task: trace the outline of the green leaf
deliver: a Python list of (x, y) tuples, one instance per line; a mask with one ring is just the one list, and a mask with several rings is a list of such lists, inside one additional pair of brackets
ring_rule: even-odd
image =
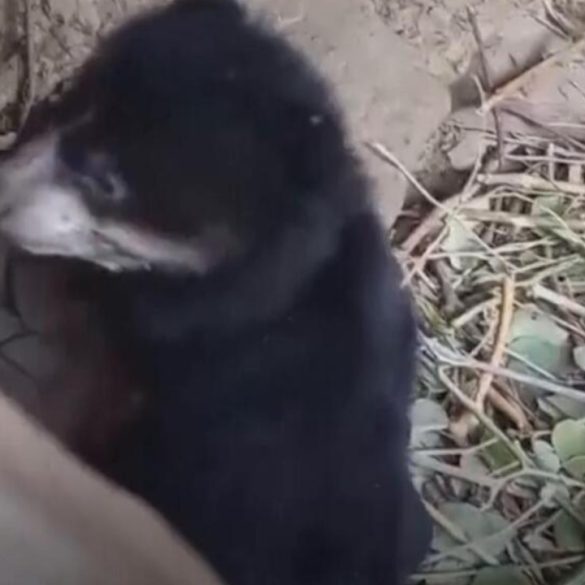
[(437, 401), (426, 398), (422, 398), (415, 401), (411, 411), (411, 421), (413, 426), (418, 427), (432, 428), (436, 430), (444, 429), (448, 428), (449, 420), (442, 406)]
[(585, 424), (571, 420), (566, 420), (557, 424), (554, 429), (552, 435), (552, 444), (556, 451), (561, 461), (564, 465), (568, 460), (581, 456), (585, 456)]
[(441, 405), (437, 402), (430, 399), (424, 398), (416, 400), (412, 408), (411, 413), (412, 430), (411, 433), (411, 448), (415, 449), (432, 448), (440, 445), (440, 438), (439, 431), (447, 429), (449, 422), (447, 415)]
[(585, 480), (585, 456), (578, 456), (570, 459), (564, 462), (563, 465), (567, 472), (575, 478), (581, 480)]
[[(461, 503), (449, 502), (441, 505), (438, 510), (447, 518), (461, 529), (470, 542), (482, 541), (477, 543), (484, 552), (496, 558), (503, 552), (515, 533), (506, 530), (510, 525), (508, 521), (495, 510), (482, 510), (468, 503)], [(462, 544), (441, 528), (437, 526), (433, 543), (434, 548), (440, 552), (445, 552)], [(458, 554), (458, 558), (468, 566), (473, 566), (478, 560), (476, 555), (470, 550), (466, 550)]]
[(581, 345), (583, 346), (578, 346), (573, 349), (573, 358), (577, 366), (583, 371), (585, 371), (585, 345)]
[(559, 395), (552, 395), (538, 400), (539, 408), (546, 414), (555, 421), (557, 421), (568, 418), (571, 419), (580, 419), (585, 418), (585, 403), (578, 401)]
[(547, 209), (561, 215), (563, 214), (566, 207), (565, 201), (563, 197), (559, 197), (559, 193), (552, 193), (548, 194), (544, 194), (539, 196), (534, 199), (534, 204), (532, 208), (532, 214), (535, 215), (548, 217), (552, 217), (550, 213), (547, 213)]
[(585, 551), (585, 532), (582, 526), (571, 516), (563, 510), (557, 517), (554, 523), (553, 528), (554, 535), (558, 548), (565, 552), (580, 552)]
[(529, 374), (536, 377), (540, 377), (539, 373), (532, 369), (528, 364), (534, 365), (541, 370), (555, 375), (560, 377), (566, 372), (570, 356), (568, 343), (558, 344), (552, 342), (548, 340), (536, 337), (522, 337), (516, 339), (509, 344), (509, 349), (523, 358), (529, 363), (526, 364), (519, 360), (511, 358), (509, 366), (517, 371)]
[[(492, 472), (497, 471), (517, 461), (516, 457), (511, 452), (508, 448), (502, 441), (498, 440), (498, 441), (481, 450), (482, 451), (478, 454)], [(481, 440), (483, 442), (492, 439), (494, 435), (489, 430), (484, 429)]]
[(453, 268), (460, 271), (462, 270), (473, 262), (477, 262), (477, 259), (461, 257), (455, 255), (459, 252), (475, 252), (481, 249), (477, 241), (472, 234), (475, 224), (471, 222), (460, 222), (452, 219), (449, 224), (448, 233), (442, 244), (443, 251), (454, 255), (449, 257), (449, 261)]
[[(456, 558), (447, 557), (432, 565), (434, 571), (449, 573), (450, 572), (462, 571), (469, 569), (469, 565)], [(470, 585), (470, 576), (455, 577), (450, 575), (437, 579), (429, 580), (428, 585)], [(426, 585), (427, 581), (423, 581), (421, 582), (417, 582), (416, 585)]]
[[(455, 253), (462, 252), (474, 252), (483, 250), (473, 233), (478, 224), (477, 221), (450, 218), (448, 222), (448, 232), (441, 245), (444, 252), (454, 254), (449, 258), (449, 262), (453, 268), (459, 271), (472, 267), (478, 263), (478, 258), (468, 257), (458, 257)], [(465, 207), (469, 209), (489, 210), (489, 199), (475, 199), (466, 203)]]
[[(569, 334), (546, 315), (529, 308), (523, 308), (515, 311), (510, 331), (508, 349), (515, 353), (528, 363), (556, 376), (562, 376), (569, 367), (571, 359), (571, 351)], [(512, 357), (509, 361), (509, 367), (522, 372), (538, 376), (533, 369), (521, 360)]]
[(491, 471), (481, 458), (475, 453), (467, 453), (462, 455), (459, 462), (459, 467), (464, 471), (472, 475), (483, 476), (489, 475)]
[(536, 440), (533, 445), (534, 457), (536, 462), (541, 469), (554, 473), (557, 473), (561, 467), (560, 459), (553, 446), (548, 442), (541, 440)]
[(509, 335), (509, 340), (512, 341), (518, 338), (535, 336), (540, 338), (549, 340), (552, 344), (559, 344), (564, 342), (569, 338), (568, 333), (547, 315), (537, 310), (536, 307), (526, 306), (515, 311), (511, 325)]
[(471, 585), (531, 585), (530, 580), (524, 575), (520, 569), (513, 567), (491, 567), (480, 570), (474, 579)]

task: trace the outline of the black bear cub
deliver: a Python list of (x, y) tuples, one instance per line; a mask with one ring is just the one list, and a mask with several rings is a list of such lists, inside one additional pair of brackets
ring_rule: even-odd
[(150, 503), (205, 556), (229, 585), (399, 585), (417, 567), (428, 547), (431, 526), (407, 472), (408, 410), (414, 371), (416, 331), (408, 295), (400, 286), (400, 275), (368, 199), (368, 185), (348, 145), (339, 114), (329, 92), (313, 69), (282, 40), (256, 23), (233, 0), (184, 0), (136, 19), (112, 35), (84, 68), (53, 112), (51, 126), (22, 140), (0, 166), (0, 232), (15, 246), (33, 254), (63, 257), (91, 266), (91, 286), (86, 288), (109, 343), (148, 394), (146, 409), (115, 446), (104, 471)]

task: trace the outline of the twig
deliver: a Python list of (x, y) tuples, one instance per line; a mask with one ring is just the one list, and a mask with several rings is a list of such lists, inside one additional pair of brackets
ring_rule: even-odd
[(450, 448), (420, 448), (411, 450), (412, 453), (429, 457), (451, 457), (456, 456), (471, 455), (488, 448), (489, 447), (498, 443), (498, 438), (493, 437), (477, 444), (461, 448), (454, 447)]
[(529, 191), (546, 191), (557, 190), (567, 194), (582, 196), (585, 195), (585, 185), (578, 185), (564, 181), (550, 181), (543, 177), (539, 177), (525, 174), (507, 173), (502, 174), (479, 174), (477, 178), (478, 182), (488, 187), (499, 186), (506, 186), (523, 189)]
[(483, 411), (479, 410), (475, 402), (462, 391), (447, 375), (444, 367), (439, 367), (437, 373), (439, 379), (444, 385), (464, 407), (477, 417), (484, 427), (491, 431), (494, 436), (498, 437), (514, 457), (523, 464), (527, 461), (527, 457), (520, 448), (515, 445), (508, 437)]
[[(494, 90), (490, 70), (480, 29), (478, 24), (476, 15), (472, 8), (468, 6), (467, 9), (468, 18), (470, 22), (475, 41), (477, 45), (485, 88), (489, 94)], [(497, 143), (498, 161), (498, 168), (502, 170), (504, 161), (504, 145), (502, 127), (500, 113), (494, 108), (492, 112)], [(482, 102), (484, 101), (482, 96)]]
[(563, 582), (563, 585), (582, 585), (585, 581), (585, 564), (577, 569), (575, 573), (571, 575), (571, 577)]
[(411, 454), (411, 463), (416, 467), (435, 473), (451, 477), (493, 490), (500, 488), (501, 480), (489, 476), (476, 473), (470, 473), (457, 466), (439, 461), (432, 457), (420, 456), (416, 452)]
[(448, 231), (446, 224), (443, 228), (428, 246), (420, 257), (414, 259), (414, 265), (408, 272), (405, 270), (406, 274), (402, 282), (402, 286), (408, 286), (412, 280), (417, 274), (422, 273), (429, 258), (432, 254), (442, 242)]
[(401, 252), (406, 255), (410, 255), (425, 238), (436, 229), (437, 225), (441, 223), (446, 215), (471, 199), (477, 194), (479, 188), (475, 187), (456, 194), (442, 202), (442, 207), (435, 207), (413, 231), (401, 245)]
[[(490, 366), (495, 367), (499, 366), (503, 358), (510, 328), (512, 320), (514, 304), (515, 286), (513, 278), (508, 276), (504, 278), (502, 285), (502, 298), (499, 323), (493, 350), (490, 362)], [(485, 400), (491, 387), (494, 377), (493, 373), (486, 371), (481, 376), (477, 393), (475, 400), (477, 405), (480, 410), (484, 410)]]
[(529, 375), (516, 372), (513, 370), (501, 366), (495, 367), (482, 361), (471, 359), (452, 359), (440, 355), (439, 359), (442, 363), (457, 367), (473, 370), (486, 371), (493, 373), (496, 376), (506, 378), (530, 386), (583, 403), (585, 403), (585, 392), (583, 391), (554, 382), (534, 377)]
[[(490, 362), (491, 367), (499, 366), (504, 356), (508, 336), (513, 314), (515, 285), (511, 277), (505, 276), (502, 284), (501, 307), (496, 336)], [(485, 406), (486, 398), (489, 397), (491, 403), (500, 409), (504, 409), (507, 414), (510, 410), (506, 399), (501, 395), (490, 392), (494, 379), (494, 374), (485, 370), (480, 377), (477, 391), (475, 397), (475, 403), (478, 411), (485, 412)], [(472, 431), (476, 428), (478, 420), (471, 411), (465, 411), (456, 420), (451, 422), (450, 429), (457, 442), (464, 442)], [(514, 419), (518, 418), (515, 413)]]
[(519, 431), (524, 431), (530, 428), (530, 424), (527, 417), (521, 407), (510, 399), (506, 397), (505, 393), (494, 385), (488, 395), (487, 398), (493, 407), (509, 419)]
[[(518, 279), (516, 283), (517, 288), (525, 288), (530, 287), (556, 275), (567, 271), (572, 267), (581, 263), (582, 259), (577, 255), (575, 256), (570, 256), (563, 260), (559, 259), (556, 265), (551, 265), (544, 269), (537, 272), (531, 276), (523, 280)], [(564, 323), (566, 328), (569, 324)], [(550, 315), (551, 319), (554, 316)]]
[[(478, 568), (471, 568), (471, 569), (448, 571), (434, 571), (422, 572), (412, 575), (413, 581), (423, 580), (434, 581), (436, 578), (438, 583), (446, 583), (451, 582), (459, 578), (469, 578), (477, 576)], [(577, 554), (563, 558), (537, 563), (536, 566), (541, 569), (549, 569), (560, 568), (579, 563), (585, 560), (585, 555), (581, 554)], [(520, 570), (529, 570), (534, 567), (528, 564), (522, 564), (516, 565), (508, 564), (500, 565), (503, 569), (509, 568), (511, 569), (516, 568)], [(574, 585), (582, 585), (583, 580), (579, 581), (574, 581)], [(568, 585), (567, 583), (562, 585)]]
[(585, 39), (580, 39), (570, 45), (538, 63), (507, 83), (498, 90), (485, 102), (481, 108), (482, 113), (487, 113), (504, 100), (512, 96), (521, 90), (528, 84), (544, 72), (556, 65), (561, 63), (573, 54), (585, 48)]
[(436, 260), (433, 263), (442, 294), (443, 300), (443, 313), (448, 316), (454, 314), (457, 310), (461, 308), (461, 303), (452, 285), (453, 276), (451, 271), (450, 271), (446, 260)]
[[(401, 247), (403, 254), (410, 255), (426, 236), (434, 230), (436, 224), (440, 223), (443, 219), (446, 210), (454, 210), (475, 197), (479, 191), (479, 187), (476, 183), (476, 179), (481, 169), (484, 149), (483, 146), (485, 131), (478, 143), (478, 149), (474, 166), (466, 181), (465, 185), (461, 191), (442, 201), (443, 207), (435, 207), (413, 231), (409, 237), (402, 243)], [(488, 193), (481, 197), (491, 197), (493, 193)], [(418, 269), (421, 270), (424, 264)]]
[(521, 110), (512, 102), (506, 105), (500, 107), (500, 110), (508, 114), (516, 117), (522, 120), (522, 121), (543, 131), (566, 146), (571, 147), (581, 152), (585, 151), (585, 145), (581, 142), (566, 133), (564, 134), (555, 129), (552, 124), (547, 124), (536, 119), (536, 118)]
[(450, 209), (446, 207), (429, 192), (412, 174), (401, 161), (382, 144), (367, 142), (366, 145), (370, 150), (384, 161), (400, 171), (427, 201), (442, 210), (442, 216), (446, 215), (459, 223), (481, 247), (491, 255), (497, 258), (508, 271), (514, 268), (507, 260), (497, 253), (488, 245), (468, 226)]
[[(459, 213), (465, 218), (474, 221), (505, 224), (521, 229), (533, 229), (537, 228), (546, 229), (552, 229), (562, 227), (557, 220), (551, 217), (519, 214), (497, 211), (488, 211), (473, 209), (462, 209)], [(563, 224), (570, 229), (576, 231), (585, 231), (585, 218), (581, 219), (570, 219), (563, 220)]]
[(555, 181), (555, 177), (556, 161), (554, 155), (555, 147), (555, 143), (551, 142), (547, 148), (547, 158), (548, 156), (547, 165), (547, 177), (549, 181), (553, 182)]
[(544, 5), (546, 14), (550, 21), (554, 22), (560, 33), (566, 38), (574, 35), (574, 27), (570, 21), (560, 12), (555, 8), (550, 0), (542, 0)]
[(559, 293), (549, 289), (537, 283), (532, 289), (532, 294), (535, 299), (545, 301), (559, 308), (574, 314), (581, 318), (585, 318), (585, 306)]
[[(512, 154), (507, 154), (506, 156), (507, 160), (512, 161), (526, 163), (546, 163), (548, 167), (547, 172), (548, 178), (551, 182), (555, 181), (554, 176), (554, 164), (585, 164), (585, 158), (575, 155), (571, 158), (553, 155), (552, 156), (548, 150), (546, 155), (534, 155)], [(555, 146), (553, 142), (550, 146)], [(552, 163), (552, 169), (550, 166)]]
[(491, 297), (467, 309), (457, 317), (451, 321), (451, 327), (455, 330), (461, 329), (463, 327), (484, 311), (495, 307), (500, 297)]

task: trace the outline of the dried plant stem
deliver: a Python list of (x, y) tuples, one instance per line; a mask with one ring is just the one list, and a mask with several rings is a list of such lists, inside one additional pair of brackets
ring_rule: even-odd
[(585, 392), (557, 383), (516, 372), (508, 368), (500, 367), (495, 367), (477, 360), (454, 360), (439, 358), (442, 363), (473, 370), (488, 371), (497, 376), (509, 379), (530, 386), (583, 403), (585, 403)]
[(509, 419), (517, 429), (522, 431), (530, 428), (530, 424), (526, 416), (520, 407), (507, 398), (502, 392), (493, 386), (491, 390), (487, 396), (487, 400), (491, 403), (493, 407)]
[(448, 229), (445, 225), (435, 238), (427, 247), (421, 256), (414, 259), (414, 266), (406, 273), (401, 286), (408, 286), (416, 275), (422, 273), (429, 258), (441, 243), (443, 239), (446, 236)]
[(557, 191), (572, 195), (585, 195), (585, 185), (570, 183), (566, 181), (552, 181), (543, 177), (517, 173), (498, 173), (496, 174), (478, 174), (477, 178), (478, 182), (488, 187), (501, 186), (524, 189), (528, 191)]
[(487, 475), (473, 474), (461, 469), (460, 467), (439, 461), (431, 457), (422, 457), (414, 452), (411, 456), (412, 465), (436, 473), (451, 477), (493, 490), (499, 488), (501, 480), (493, 478)]
[[(499, 366), (504, 356), (510, 327), (512, 319), (514, 306), (515, 287), (513, 278), (505, 276), (502, 283), (501, 306), (495, 340), (490, 361), (492, 367)], [(495, 375), (490, 371), (485, 371), (481, 374), (475, 398), (476, 409), (480, 412), (485, 412), (485, 403), (488, 398), (492, 405), (502, 411), (519, 425), (524, 425), (527, 421), (519, 419), (517, 409), (508, 403), (507, 399), (499, 393), (491, 391)], [(457, 420), (451, 422), (450, 430), (458, 442), (464, 443), (477, 426), (478, 420), (473, 412), (467, 410), (461, 414)]]
[[(503, 358), (511, 324), (513, 315), (515, 291), (515, 286), (513, 278), (506, 276), (503, 281), (502, 286), (502, 297), (500, 314), (498, 328), (490, 362), (490, 367), (495, 367), (499, 366)], [(494, 374), (486, 370), (481, 376), (475, 400), (478, 408), (483, 411), (485, 406), (485, 401), (494, 380)]]
[(534, 229), (538, 228), (545, 229), (551, 229), (565, 227), (575, 231), (585, 231), (585, 219), (564, 219), (562, 225), (553, 217), (534, 216), (497, 211), (487, 211), (472, 209), (463, 209), (459, 212), (462, 217), (470, 220), (510, 225), (516, 228)]
[(542, 300), (558, 308), (573, 314), (581, 318), (585, 318), (585, 306), (559, 293), (545, 287), (537, 283), (532, 289), (532, 295), (537, 300)]
[[(478, 568), (471, 568), (473, 569), (449, 571), (431, 571), (414, 574), (411, 578), (415, 581), (422, 580), (426, 580), (431, 582), (437, 580), (438, 583), (445, 583), (460, 578), (473, 577), (477, 576)], [(577, 554), (558, 559), (537, 563), (534, 566), (540, 569), (549, 569), (560, 568), (576, 564), (585, 560), (585, 555), (581, 554)], [(503, 568), (515, 568), (521, 570), (529, 570), (534, 568), (531, 564), (505, 565), (499, 565)], [(574, 581), (575, 585), (580, 585), (585, 581)], [(568, 585), (568, 583), (563, 584)]]
[(451, 321), (451, 327), (455, 330), (462, 328), (479, 315), (485, 311), (495, 307), (499, 301), (499, 296), (491, 297), (470, 307), (457, 317)]
[(481, 247), (491, 255), (497, 258), (507, 270), (511, 270), (513, 267), (507, 260), (497, 253), (487, 244), (451, 209), (447, 207), (433, 196), (393, 153), (391, 153), (382, 143), (366, 143), (367, 147), (382, 160), (400, 171), (427, 201), (436, 207), (442, 210), (441, 218), (446, 215), (459, 223)]
[(563, 585), (582, 585), (585, 581), (585, 563), (567, 580), (563, 581)]
[(444, 368), (438, 368), (438, 376), (440, 380), (445, 386), (465, 408), (469, 410), (483, 425), (487, 429), (492, 432), (494, 436), (498, 437), (511, 453), (520, 462), (524, 464), (527, 460), (522, 450), (514, 444), (502, 430), (482, 411), (478, 409), (477, 404), (460, 389), (447, 375)]

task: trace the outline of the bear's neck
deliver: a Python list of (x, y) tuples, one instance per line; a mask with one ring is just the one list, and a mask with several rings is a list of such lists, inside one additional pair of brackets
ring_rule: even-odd
[(320, 271), (336, 253), (340, 245), (343, 222), (329, 221), (316, 221), (290, 226), (273, 241), (261, 247), (258, 253), (205, 277), (170, 275), (152, 273), (112, 275), (114, 286), (105, 286), (109, 296), (104, 301), (106, 317), (115, 328), (125, 321), (130, 333), (143, 341), (169, 343), (193, 334), (216, 338), (235, 335), (239, 332), (279, 318), (289, 310)]

